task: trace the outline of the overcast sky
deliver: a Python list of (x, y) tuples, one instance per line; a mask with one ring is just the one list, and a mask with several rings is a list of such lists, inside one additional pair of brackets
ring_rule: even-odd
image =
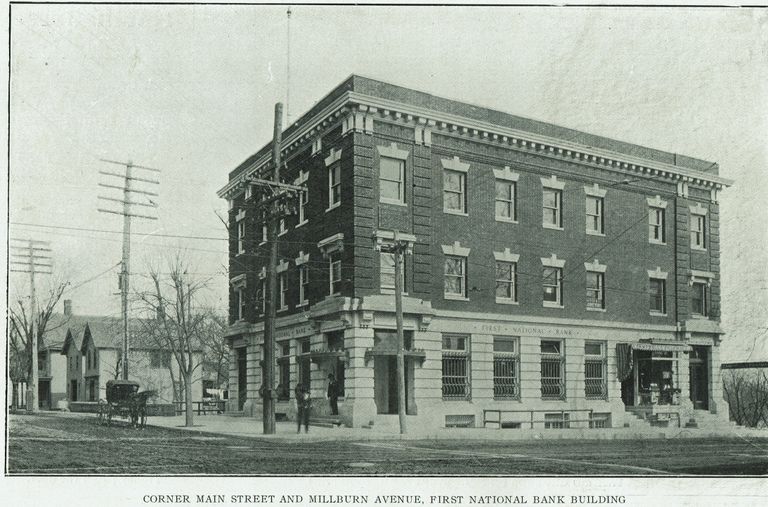
[[(725, 358), (747, 359), (758, 337), (753, 359), (768, 357), (762, 346), (768, 336), (768, 190), (766, 141), (768, 119), (768, 12), (750, 9), (582, 8), (296, 7), (292, 8), (289, 116), (296, 118), (353, 72), (436, 94), (647, 146), (719, 162), (722, 175), (737, 182), (721, 196), (724, 346)], [(119, 315), (116, 266), (121, 257), (121, 235), (102, 231), (121, 231), (122, 218), (97, 212), (97, 195), (120, 196), (97, 186), (111, 181), (97, 171), (119, 169), (98, 161), (105, 158), (160, 168), (158, 221), (134, 220), (132, 271), (141, 274), (151, 261), (181, 249), (191, 263), (190, 276), (212, 280), (206, 302), (224, 309), (227, 296), (225, 229), (215, 213), (226, 215), (226, 204), (214, 192), (226, 183), (227, 173), (271, 138), (274, 102), (286, 100), (286, 7), (234, 6), (16, 5), (12, 8), (10, 235), (51, 240), (57, 268), (78, 287), (68, 292), (77, 313)], [(12, 275), (11, 288), (27, 291), (23, 275)], [(156, 234), (206, 237), (211, 239), (167, 238)]]

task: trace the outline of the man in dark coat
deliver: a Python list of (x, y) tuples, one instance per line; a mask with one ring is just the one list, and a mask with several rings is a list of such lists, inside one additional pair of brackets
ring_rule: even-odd
[(301, 383), (295, 387), (295, 395), (297, 407), (297, 433), (299, 433), (303, 422), (305, 429), (305, 433), (308, 432), (311, 398), (309, 390), (305, 384)]
[(328, 375), (328, 381), (327, 398), (329, 399), (331, 412), (332, 415), (338, 415), (338, 405), (337, 403), (339, 395), (339, 387), (338, 383), (335, 379), (334, 375), (332, 373)]

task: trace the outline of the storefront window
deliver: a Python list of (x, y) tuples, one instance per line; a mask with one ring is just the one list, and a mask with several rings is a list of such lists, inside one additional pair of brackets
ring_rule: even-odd
[(638, 379), (638, 400), (640, 405), (679, 405), (680, 392), (677, 374), (678, 367), (677, 362), (677, 353), (673, 352), (649, 351), (637, 351)]

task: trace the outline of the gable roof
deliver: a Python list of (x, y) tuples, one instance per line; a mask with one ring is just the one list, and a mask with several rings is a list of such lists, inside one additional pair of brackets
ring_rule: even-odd
[(65, 340), (61, 348), (61, 355), (67, 355), (70, 347), (74, 347), (74, 349), (79, 351), (82, 344), (85, 327), (85, 323), (76, 323), (71, 323), (69, 324)]
[[(87, 348), (88, 342), (92, 341), (95, 349), (123, 349), (123, 326), (122, 319), (113, 317), (90, 317), (84, 327), (79, 348), (83, 354)], [(130, 349), (156, 350), (168, 348), (152, 340), (144, 331), (146, 323), (152, 322), (148, 319), (129, 319)], [(196, 346), (193, 351), (201, 351), (202, 347)]]
[(76, 330), (81, 332), (89, 318), (88, 316), (59, 314), (53, 313), (49, 319), (45, 331), (41, 337), (38, 344), (38, 349), (46, 349), (56, 351), (62, 350), (70, 329)]

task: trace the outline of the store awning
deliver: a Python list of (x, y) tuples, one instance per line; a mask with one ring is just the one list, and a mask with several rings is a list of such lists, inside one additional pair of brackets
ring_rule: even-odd
[(682, 343), (661, 343), (639, 342), (630, 344), (631, 347), (635, 350), (661, 352), (687, 352), (691, 350), (690, 345)]

